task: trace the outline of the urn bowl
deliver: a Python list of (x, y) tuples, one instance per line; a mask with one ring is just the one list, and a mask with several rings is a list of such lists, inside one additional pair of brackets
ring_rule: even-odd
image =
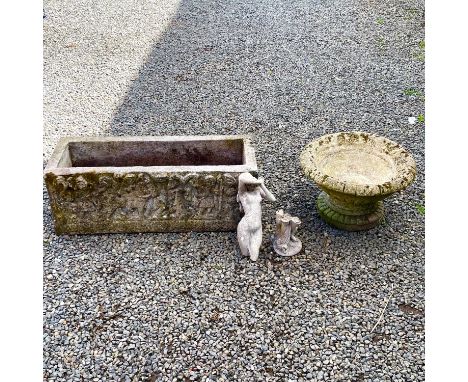
[(403, 190), (412, 183), (416, 175), (416, 164), (410, 153), (397, 143), (383, 137), (363, 132), (342, 132), (323, 136), (309, 143), (302, 152), (300, 158), (301, 166), (306, 176), (317, 184), (322, 191), (317, 200), (317, 207), (321, 217), (329, 224), (337, 228), (352, 231), (364, 230), (372, 228), (379, 224), (384, 216), (384, 212), (382, 200), (394, 193)]

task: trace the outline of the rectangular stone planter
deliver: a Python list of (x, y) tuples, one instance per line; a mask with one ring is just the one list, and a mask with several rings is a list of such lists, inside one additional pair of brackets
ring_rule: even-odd
[(244, 136), (193, 136), (137, 137), (67, 137), (60, 140), (44, 172), (57, 234), (109, 233), (114, 232), (171, 232), (194, 231), (224, 231), (235, 230), (240, 217), (239, 207), (236, 199), (239, 173), (250, 172), (256, 176), (257, 168), (254, 151), (249, 139)]

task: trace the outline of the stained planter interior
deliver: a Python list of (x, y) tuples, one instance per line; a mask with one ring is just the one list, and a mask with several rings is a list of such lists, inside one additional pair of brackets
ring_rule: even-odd
[(192, 166), (215, 165), (241, 165), (245, 163), (243, 139), (233, 139), (231, 140), (181, 141), (93, 141), (69, 142), (57, 167), (121, 167), (144, 166)]
[(362, 148), (347, 149), (339, 147), (338, 149), (330, 150), (322, 155), (322, 158), (319, 159), (318, 166), (323, 173), (341, 180), (342, 181), (357, 184), (379, 184), (387, 182), (397, 175), (395, 165), (391, 159), (385, 155), (367, 151)]

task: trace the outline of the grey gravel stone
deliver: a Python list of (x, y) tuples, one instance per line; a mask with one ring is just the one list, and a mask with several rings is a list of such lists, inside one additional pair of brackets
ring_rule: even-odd
[[(45, 0), (44, 28), (44, 163), (61, 135), (135, 135), (252, 134), (260, 171), (278, 202), (263, 206), (264, 239), (258, 263), (240, 257), (234, 233), (133, 234), (62, 236), (54, 235), (48, 198), (44, 187), (44, 381), (184, 381), (318, 380), (320, 374), (325, 381), (424, 381), (424, 216), (417, 211), (416, 204), (424, 204), (424, 124), (408, 124), (408, 118), (424, 114), (424, 4), (423, 0), (245, 1), (103, 1), (98, 2)], [(350, 233), (330, 228), (319, 219), (314, 203), (319, 191), (301, 173), (298, 157), (305, 144), (320, 135), (344, 130), (362, 130), (383, 135), (402, 144), (413, 154), (418, 166), (418, 178), (410, 188), (386, 201), (386, 224), (369, 231)], [(275, 256), (268, 237), (274, 232), (274, 212), (281, 208), (301, 219), (300, 237), (305, 249), (292, 259)], [(391, 297), (380, 324), (371, 332), (389, 296)]]

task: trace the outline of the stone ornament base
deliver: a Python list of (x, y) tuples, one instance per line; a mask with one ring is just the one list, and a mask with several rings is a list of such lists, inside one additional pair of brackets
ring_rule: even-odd
[(297, 229), (302, 223), (300, 219), (287, 213), (281, 209), (276, 212), (276, 231), (272, 238), (273, 248), (278, 255), (287, 257), (295, 255), (301, 251), (302, 247), (302, 243), (296, 235)]
[(275, 236), (272, 236), (271, 239), (273, 243), (273, 247), (276, 253), (281, 256), (285, 257), (289, 257), (298, 254), (302, 249), (302, 242), (298, 240), (299, 241), (290, 241), (287, 246), (287, 250), (279, 246)]
[(364, 211), (361, 209), (357, 209), (357, 211), (347, 210), (343, 210), (329, 195), (322, 191), (317, 198), (317, 206), (320, 216), (326, 223), (339, 229), (350, 231), (359, 231), (373, 228), (380, 224), (384, 217), (384, 207), (382, 201), (378, 201), (365, 207), (367, 207)]

